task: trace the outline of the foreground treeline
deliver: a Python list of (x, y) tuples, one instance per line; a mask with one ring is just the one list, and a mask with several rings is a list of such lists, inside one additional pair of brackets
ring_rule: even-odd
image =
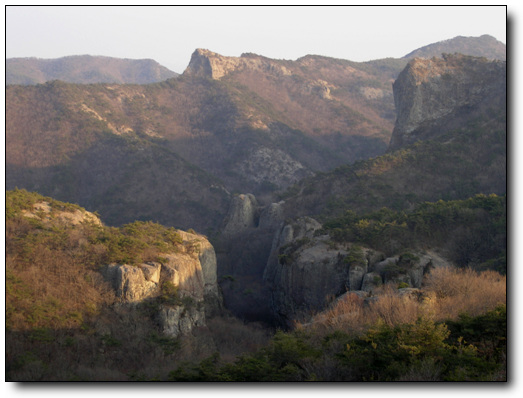
[(426, 318), (420, 318), (415, 322), (392, 326), (382, 322), (377, 323), (362, 335), (354, 336), (340, 329), (327, 334), (320, 334), (301, 329), (289, 333), (277, 332), (270, 344), (253, 354), (240, 356), (234, 363), (224, 364), (217, 353), (195, 365), (185, 364), (171, 372), (168, 379), (174, 381), (479, 381), (506, 381), (506, 306), (501, 306), (483, 315), (475, 317), (463, 315), (456, 321), (435, 322)]
[(365, 300), (354, 294), (346, 294), (335, 301), (325, 310), (313, 316), (309, 324), (296, 324), (294, 331), (278, 331), (267, 345), (254, 353), (238, 356), (234, 362), (225, 361), (216, 353), (200, 362), (187, 362), (170, 372), (167, 380), (178, 381), (437, 381), (505, 381), (507, 377), (507, 338), (506, 277), (493, 270), (480, 272), (470, 269), (449, 268), (436, 268), (427, 276), (422, 289), (398, 289), (395, 284), (383, 285), (372, 300)]

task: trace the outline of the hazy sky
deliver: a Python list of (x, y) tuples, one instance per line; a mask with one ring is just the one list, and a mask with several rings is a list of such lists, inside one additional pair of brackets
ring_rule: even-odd
[(419, 47), (457, 36), (477, 36), (488, 33), (506, 44), (506, 8), (502, 6), (438, 6), (434, 7), (424, 6), (340, 6), (241, 7), (235, 6), (157, 6), (141, 7), (125, 6), (103, 7), (85, 6), (7, 6), (6, 11), (6, 58), (21, 57), (56, 58), (64, 56), (86, 54), (138, 59), (150, 58), (179, 73), (183, 72), (195, 48), (205, 48), (226, 56), (239, 56), (246, 51), (278, 59), (296, 59), (309, 53), (358, 61), (389, 57), (400, 57)]

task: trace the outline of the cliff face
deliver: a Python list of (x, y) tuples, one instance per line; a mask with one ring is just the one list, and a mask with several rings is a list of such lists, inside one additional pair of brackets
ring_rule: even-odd
[(399, 75), (393, 86), (397, 117), (390, 143), (389, 150), (393, 150), (413, 143), (417, 141), (429, 139), (446, 132), (457, 126), (464, 125), (467, 121), (479, 116), (490, 107), (497, 107), (506, 98), (506, 63), (501, 61), (489, 61), (483, 58), (476, 58), (460, 55), (446, 55), (442, 58), (422, 59), (413, 59)]
[[(175, 337), (181, 334), (188, 334), (195, 326), (205, 326), (206, 315), (214, 315), (220, 312), (223, 307), (217, 281), (217, 268), (216, 255), (212, 246), (206, 238), (186, 232), (179, 231), (183, 241), (184, 251), (176, 253), (166, 253), (162, 255), (163, 262), (149, 262), (136, 265), (120, 264), (109, 264), (102, 268), (102, 273), (114, 290), (116, 296), (122, 304), (137, 304), (157, 299), (162, 295), (156, 316), (162, 332), (167, 335)], [(165, 297), (171, 293), (172, 297)]]
[(232, 72), (247, 69), (279, 75), (291, 75), (291, 71), (277, 62), (266, 58), (248, 54), (245, 54), (240, 57), (230, 57), (221, 55), (205, 49), (196, 49), (192, 55), (188, 68), (184, 71), (184, 75), (204, 77), (218, 80)]
[(304, 217), (288, 224), (277, 231), (274, 237), (272, 249), (264, 273), (264, 280), (269, 286), (271, 308), (278, 323), (287, 327), (292, 327), (295, 321), (307, 321), (311, 314), (325, 309), (335, 297), (351, 292), (370, 300), (379, 286), (389, 283), (411, 288), (420, 288), (425, 274), (432, 268), (437, 267), (449, 266), (449, 262), (434, 252), (417, 252), (385, 258), (384, 253), (349, 242), (334, 242), (328, 234), (321, 232), (322, 225), (312, 218)]

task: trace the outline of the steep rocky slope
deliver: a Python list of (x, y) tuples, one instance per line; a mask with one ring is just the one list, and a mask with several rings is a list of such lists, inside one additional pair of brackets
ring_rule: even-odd
[[(217, 264), (214, 249), (206, 238), (186, 232), (179, 231), (180, 241), (185, 250), (174, 253), (160, 253), (162, 262), (152, 261), (135, 265), (112, 263), (104, 265), (101, 269), (101, 273), (109, 284), (114, 290), (117, 300), (124, 304), (138, 304), (154, 301), (161, 297), (160, 303), (153, 317), (157, 320), (160, 332), (172, 337), (190, 333), (193, 328), (206, 325), (206, 316), (219, 314), (223, 309), (222, 299), (217, 282)], [(169, 294), (176, 296), (165, 298)]]
[[(502, 194), (506, 192), (507, 131), (506, 78), (506, 63), (456, 55), (440, 59), (412, 61), (396, 84), (399, 114), (397, 123), (389, 152), (385, 155), (347, 166), (302, 181), (286, 193), (285, 211), (296, 216), (327, 214), (339, 214), (345, 210), (364, 211), (377, 210), (384, 206), (395, 209), (407, 209), (419, 202), (443, 199), (463, 199), (478, 193), (491, 193)], [(424, 76), (430, 76), (434, 72), (437, 76), (424, 82)], [(405, 139), (405, 131), (410, 131), (412, 139)], [(438, 74), (445, 70), (445, 78)], [(400, 144), (399, 140), (406, 140), (405, 145)], [(470, 90), (470, 99), (465, 95)], [(419, 86), (415, 84), (417, 78), (420, 82)], [(426, 119), (420, 118), (420, 111)]]
[(405, 146), (420, 140), (435, 138), (439, 134), (443, 134), (447, 131), (465, 124), (470, 120), (479, 117), (486, 112), (500, 107), (506, 95), (506, 63), (500, 61), (496, 62), (460, 55), (444, 55), (443, 58), (417, 59), (411, 61), (398, 77), (394, 84), (394, 95), (397, 113), (397, 119), (389, 147), (390, 151)]
[(176, 73), (169, 70), (151, 59), (134, 60), (100, 56), (81, 55), (52, 59), (24, 58), (11, 58), (6, 60), (6, 85), (17, 84), (39, 84), (54, 80), (59, 80), (71, 83), (93, 84), (91, 83), (145, 84), (157, 82), (176, 77)]

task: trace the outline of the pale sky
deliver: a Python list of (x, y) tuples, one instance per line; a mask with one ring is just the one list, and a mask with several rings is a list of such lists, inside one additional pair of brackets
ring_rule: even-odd
[(458, 36), (479, 36), (487, 33), (506, 44), (506, 8), (502, 6), (293, 6), (286, 7), (219, 6), (112, 6), (6, 6), (6, 58), (21, 57), (53, 58), (85, 54), (137, 59), (150, 58), (181, 74), (190, 61), (190, 56), (196, 48), (204, 48), (228, 56), (239, 56), (243, 53), (250, 52), (272, 58), (294, 60), (308, 54), (313, 54), (358, 61), (364, 61), (388, 57), (401, 57), (422, 46)]

